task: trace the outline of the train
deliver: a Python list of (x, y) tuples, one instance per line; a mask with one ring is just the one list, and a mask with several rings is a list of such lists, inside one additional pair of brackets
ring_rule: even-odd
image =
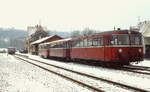
[(79, 61), (84, 61), (98, 63), (105, 65), (128, 65), (133, 62), (138, 62), (143, 61), (144, 55), (144, 51), (143, 38), (142, 34), (136, 31), (126, 30), (117, 30), (113, 31), (101, 32), (93, 35), (74, 37), (76, 38), (70, 38), (54, 41), (40, 44), (39, 47), (39, 55), (44, 58), (52, 58), (65, 59), (66, 61), (70, 60), (78, 62)]
[(16, 48), (14, 47), (8, 47), (7, 50), (8, 55), (9, 54), (13, 54), (11, 55), (15, 54), (16, 50)]

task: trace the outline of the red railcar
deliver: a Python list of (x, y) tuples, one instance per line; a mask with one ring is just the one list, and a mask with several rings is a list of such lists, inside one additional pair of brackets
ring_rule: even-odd
[(70, 47), (68, 43), (70, 42), (68, 41), (72, 38), (69, 38), (65, 39), (54, 41), (47, 43), (43, 43), (39, 45), (39, 55), (45, 57), (50, 57), (63, 58), (67, 58), (67, 60), (70, 56)]
[(49, 49), (49, 43), (43, 43), (41, 44), (40, 44), (38, 48), (39, 48), (39, 56), (43, 57), (44, 58), (48, 58), (49, 56), (49, 52), (50, 54)]
[(51, 42), (45, 45), (49, 47), (47, 49), (49, 53), (48, 54), (44, 52), (45, 54), (50, 56), (51, 57), (58, 57), (65, 58), (73, 60), (86, 60), (92, 62), (96, 61), (96, 62), (108, 64), (122, 64), (120, 65), (128, 64), (131, 62), (143, 61), (143, 41), (141, 33), (135, 31), (125, 30), (121, 30), (119, 31), (112, 31), (104, 32), (93, 35), (77, 37), (78, 38), (66, 39)]
[(104, 32), (94, 35), (86, 36), (75, 38), (71, 40), (72, 45), (70, 53), (70, 57), (73, 59), (78, 59), (91, 60), (92, 63), (93, 59), (95, 61), (101, 62), (107, 64), (115, 64), (113, 63), (120, 64), (128, 64), (131, 62), (142, 61), (143, 59), (143, 44), (142, 37), (141, 33), (135, 31), (125, 30), (122, 30), (118, 31), (112, 31)]
[(54, 41), (50, 43), (50, 49), (49, 47), (50, 52), (50, 54), (49, 52), (50, 57), (55, 57), (66, 58), (70, 57), (70, 48), (68, 42), (69, 44), (69, 40), (72, 38), (69, 38), (65, 39)]

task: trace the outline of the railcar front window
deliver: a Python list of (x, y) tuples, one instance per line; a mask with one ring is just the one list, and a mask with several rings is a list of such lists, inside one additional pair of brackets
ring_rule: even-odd
[(110, 37), (110, 45), (117, 45), (117, 40), (118, 40), (116, 35), (114, 35)]
[(122, 35), (112, 35), (110, 38), (110, 45), (129, 45), (129, 35), (124, 35), (120, 34)]
[(127, 35), (118, 35), (118, 45), (129, 45), (129, 36)]

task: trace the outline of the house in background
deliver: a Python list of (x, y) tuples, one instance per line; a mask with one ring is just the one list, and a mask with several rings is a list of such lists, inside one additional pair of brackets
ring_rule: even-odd
[(61, 39), (63, 38), (57, 35), (53, 35), (49, 36), (48, 32), (45, 27), (44, 27), (40, 25), (35, 25), (37, 26), (28, 26), (27, 29), (28, 33), (26, 42), (25, 43), (25, 49), (29, 51), (28, 52), (33, 54), (38, 55), (38, 45), (42, 43), (49, 42)]
[(31, 43), (38, 40), (48, 36), (48, 31), (47, 33), (46, 29), (44, 29), (41, 25), (38, 25), (34, 26), (29, 26), (27, 27), (28, 35), (27, 33), (26, 47), (25, 48), (29, 51), (27, 52), (31, 52), (30, 49), (30, 47)]

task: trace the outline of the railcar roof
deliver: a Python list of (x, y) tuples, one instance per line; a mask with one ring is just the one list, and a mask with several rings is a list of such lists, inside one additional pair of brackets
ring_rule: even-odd
[(108, 31), (102, 32), (92, 35), (85, 36), (81, 36), (73, 38), (68, 38), (54, 41), (50, 42), (42, 43), (43, 44), (47, 45), (45, 44), (50, 44), (62, 42), (71, 41), (75, 40), (82, 39), (86, 38), (91, 37), (103, 36), (115, 34), (128, 34), (129, 32), (130, 31), (132, 35), (133, 34), (142, 34), (138, 32), (137, 31), (125, 30), (115, 30), (111, 31)]
[(136, 31), (126, 30), (114, 30), (112, 31), (108, 31), (102, 32), (92, 35), (85, 36), (81, 36), (71, 39), (73, 40), (82, 39), (90, 37), (105, 36), (108, 36), (114, 34), (129, 34), (129, 32), (132, 34), (142, 34)]

